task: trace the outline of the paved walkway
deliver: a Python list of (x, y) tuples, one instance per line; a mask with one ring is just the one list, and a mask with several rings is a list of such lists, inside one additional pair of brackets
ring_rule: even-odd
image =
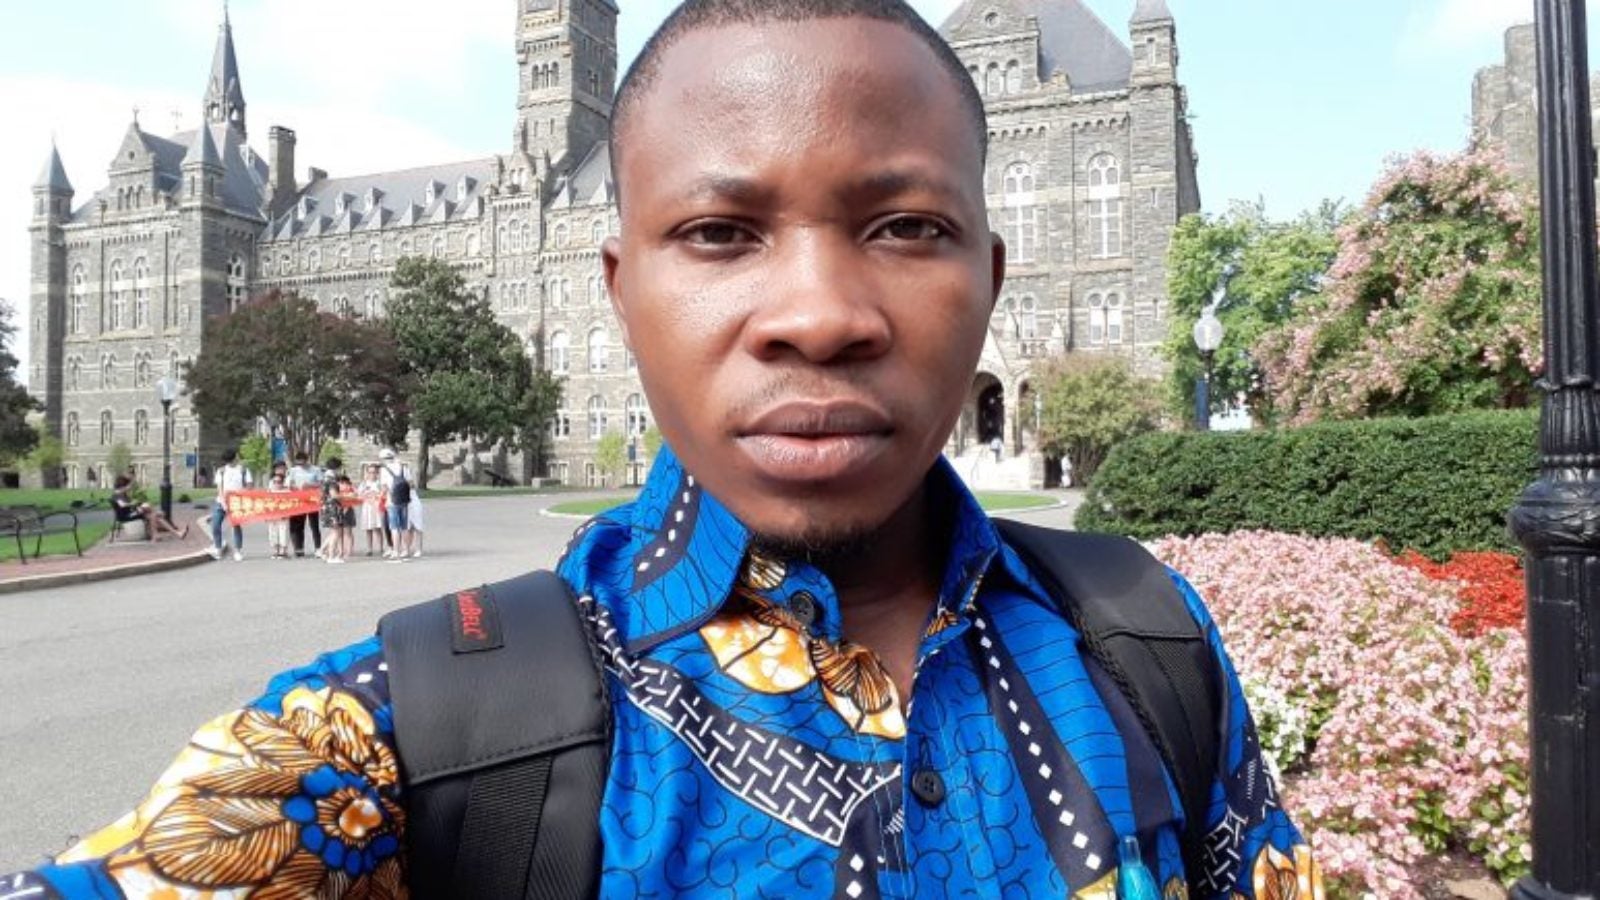
[[(174, 514), (179, 526), (190, 524), (189, 534), (182, 540), (164, 534), (161, 541), (151, 542), (138, 539), (120, 539), (113, 544), (108, 536), (85, 550), (81, 557), (71, 554), (48, 556), (41, 559), (30, 558), (26, 564), (13, 560), (0, 564), (0, 594), (31, 589), (42, 581), (53, 586), (69, 582), (69, 577), (84, 580), (92, 580), (121, 572), (139, 572), (148, 567), (155, 569), (177, 566), (192, 559), (210, 545), (208, 505), (203, 509), (175, 505)], [(94, 512), (80, 515), (80, 521), (94, 517)], [(32, 549), (24, 540), (26, 549)]]

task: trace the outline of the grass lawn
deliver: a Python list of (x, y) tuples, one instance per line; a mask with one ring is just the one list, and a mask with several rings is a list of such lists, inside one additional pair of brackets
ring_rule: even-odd
[[(78, 530), (78, 538), (82, 548), (86, 550), (104, 538), (111, 530), (112, 522), (107, 519), (102, 521), (81, 523)], [(72, 534), (47, 534), (40, 546), (40, 556), (69, 555), (75, 552)], [(15, 562), (17, 558), (17, 546), (14, 536), (0, 536), (0, 562)], [(34, 559), (34, 543), (37, 538), (23, 535), (23, 547), (30, 560)]]
[[(73, 502), (92, 510), (110, 510), (110, 491), (103, 489), (0, 489), (0, 507), (15, 506), (32, 506), (47, 511), (74, 511)], [(83, 521), (85, 517), (80, 507), (79, 543), (86, 550), (108, 536), (112, 526), (109, 515), (103, 515), (92, 521)], [(187, 508), (194, 503), (208, 504), (215, 493), (214, 489), (181, 488), (174, 485), (174, 517), (185, 521)], [(75, 552), (72, 534), (46, 535), (40, 547), (40, 556), (71, 554)], [(0, 561), (16, 561), (17, 546), (14, 538), (9, 535), (0, 535)], [(151, 486), (146, 492), (148, 500), (154, 505), (159, 501), (159, 487)], [(35, 538), (23, 537), (24, 548), (32, 560)], [(190, 504), (183, 504), (179, 498), (186, 495), (190, 497)]]
[[(989, 512), (1017, 511), (1047, 507), (1057, 502), (1047, 495), (1033, 493), (981, 492), (976, 495), (981, 507)], [(630, 496), (586, 500), (557, 504), (548, 508), (552, 514), (592, 516), (632, 499)]]

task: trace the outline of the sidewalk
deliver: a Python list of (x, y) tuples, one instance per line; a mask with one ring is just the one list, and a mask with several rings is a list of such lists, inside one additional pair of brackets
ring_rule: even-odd
[(137, 539), (110, 543), (108, 538), (84, 550), (82, 558), (71, 554), (46, 557), (38, 560), (30, 558), (26, 565), (13, 561), (0, 565), (0, 594), (117, 578), (183, 567), (209, 561), (206, 550), (210, 545), (209, 517), (192, 508), (174, 507), (174, 514), (180, 527), (186, 523), (191, 526), (187, 537), (182, 540), (167, 536), (155, 543)]

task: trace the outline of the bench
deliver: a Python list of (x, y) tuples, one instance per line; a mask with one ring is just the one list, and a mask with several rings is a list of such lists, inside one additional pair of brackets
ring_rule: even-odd
[(72, 533), (77, 556), (82, 556), (82, 548), (78, 533), (79, 523), (76, 513), (65, 511), (43, 512), (36, 507), (12, 507), (0, 509), (0, 536), (9, 535), (15, 540), (21, 562), (25, 565), (27, 558), (23, 541), (25, 537), (35, 538), (35, 559), (39, 558), (43, 538), (48, 535)]

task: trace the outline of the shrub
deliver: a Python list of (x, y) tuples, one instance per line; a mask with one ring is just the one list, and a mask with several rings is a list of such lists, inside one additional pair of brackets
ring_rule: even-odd
[(1088, 497), (1076, 516), (1079, 529), (1127, 534), (1141, 539), (1258, 529), (1318, 536), (1384, 540), (1389, 546), (1415, 549), (1438, 560), (1457, 550), (1513, 550), (1505, 515), (1536, 474), (1536, 412), (1511, 410), (1425, 418), (1322, 423), (1295, 429), (1237, 433), (1159, 433), (1132, 438), (1116, 448), (1089, 486)]
[[(1258, 532), (1163, 540), (1154, 549), (1160, 558), (1187, 576), (1207, 601), (1244, 684), (1262, 684), (1301, 705), (1309, 722), (1303, 737), (1311, 745), (1303, 770), (1287, 779), (1283, 801), (1317, 850), (1333, 898), (1376, 896), (1398, 900), (1421, 899), (1416, 862), (1448, 848), (1469, 851), (1505, 880), (1518, 876), (1528, 866), (1528, 770), (1526, 648), (1521, 634), (1503, 628), (1466, 638), (1449, 626), (1458, 605), (1452, 588), (1392, 561), (1382, 551), (1361, 542)], [(1301, 726), (1268, 708), (1256, 721), (1267, 749), (1293, 745)]]
[(1040, 397), (1040, 442), (1045, 451), (1066, 460), (1075, 479), (1091, 479), (1108, 453), (1119, 443), (1135, 435), (1155, 430), (1160, 414), (1159, 383), (1139, 376), (1126, 358), (1077, 354), (1048, 359), (1035, 370), (1034, 382)]

